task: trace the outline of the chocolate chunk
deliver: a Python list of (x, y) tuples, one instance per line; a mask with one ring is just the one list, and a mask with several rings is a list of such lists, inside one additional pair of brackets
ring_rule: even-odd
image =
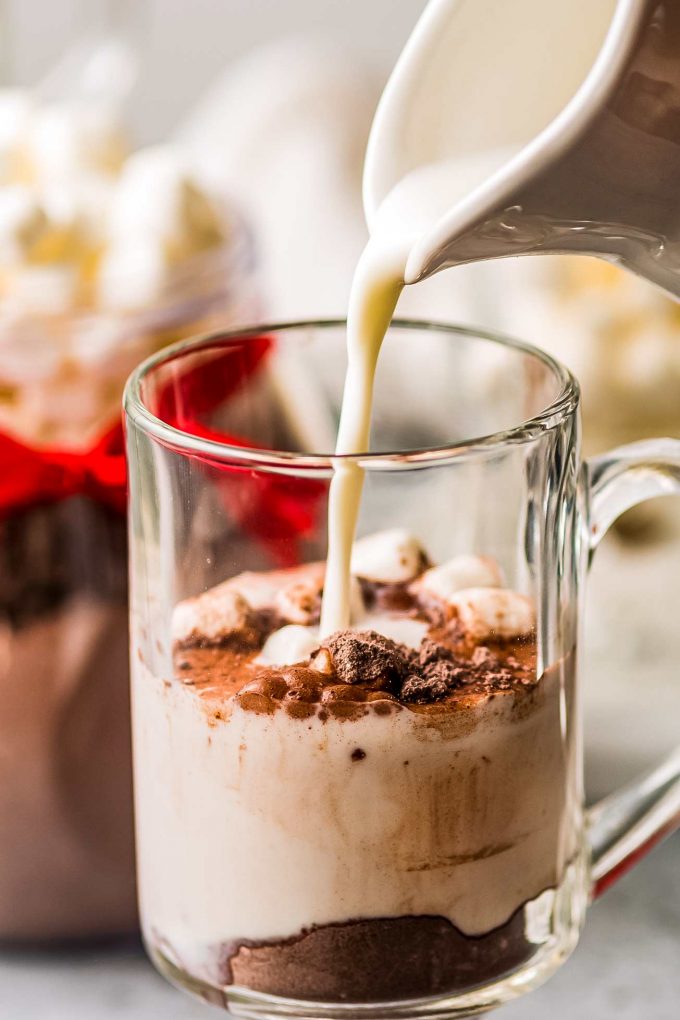
[(422, 641), (417, 653), (417, 662), (420, 667), (426, 667), (451, 657), (451, 652), (443, 645), (425, 636)]
[(448, 687), (445, 681), (436, 677), (421, 676), (413, 674), (404, 681), (401, 693), (401, 699), (407, 703), (418, 704), (426, 704), (440, 700), (448, 694)]
[(366, 753), (362, 748), (356, 747), (352, 752), (350, 757), (353, 762), (357, 762), (361, 761), (366, 758)]
[(331, 653), (336, 674), (341, 683), (350, 684), (358, 684), (373, 690), (387, 690), (397, 693), (409, 670), (409, 663), (406, 648), (374, 631), (353, 632), (345, 630), (337, 632), (327, 639), (324, 643)]

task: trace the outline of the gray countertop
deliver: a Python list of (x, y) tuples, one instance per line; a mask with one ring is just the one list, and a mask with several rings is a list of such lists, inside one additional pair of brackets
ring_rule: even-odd
[[(680, 996), (680, 972), (678, 948), (680, 941), (680, 838), (676, 837), (658, 849), (593, 908), (582, 940), (572, 959), (545, 987), (500, 1012), (508, 1020), (571, 1020), (578, 1015), (593, 1020), (678, 1020)], [(175, 991), (156, 975), (137, 944), (123, 947), (47, 955), (10, 953), (0, 956), (0, 1017), (4, 1020), (196, 1020), (219, 1014)]]

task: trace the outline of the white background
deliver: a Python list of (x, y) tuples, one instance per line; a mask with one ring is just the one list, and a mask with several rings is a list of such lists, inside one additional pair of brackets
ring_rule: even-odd
[(135, 121), (142, 140), (155, 140), (165, 135), (179, 116), (227, 63), (260, 42), (284, 35), (305, 32), (329, 35), (360, 51), (386, 70), (400, 49), (426, 0), (116, 0), (0, 0), (0, 73), (5, 80), (31, 83), (44, 73), (78, 31), (105, 23), (107, 17), (119, 18), (129, 24), (143, 46), (144, 64)]

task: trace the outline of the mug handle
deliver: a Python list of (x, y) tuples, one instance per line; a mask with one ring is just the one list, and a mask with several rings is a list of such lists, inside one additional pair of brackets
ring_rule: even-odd
[[(594, 805), (587, 813), (587, 829), (591, 852), (591, 899), (597, 898), (620, 878), (656, 845), (680, 826), (680, 746), (656, 768)], [(680, 440), (657, 439), (630, 444), (586, 461), (583, 468), (586, 486), (589, 557), (589, 565), (600, 541), (614, 521), (626, 510), (653, 497), (672, 494), (680, 495)]]

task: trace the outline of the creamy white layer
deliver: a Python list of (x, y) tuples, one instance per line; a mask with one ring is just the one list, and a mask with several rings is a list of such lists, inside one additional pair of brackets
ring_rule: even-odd
[[(551, 669), (535, 688), (518, 697), (506, 693), (454, 711), (422, 712), (403, 708), (383, 717), (371, 713), (355, 721), (293, 719), (281, 708), (267, 716), (205, 699), (183, 683), (155, 676), (137, 662), (134, 667), (133, 697), (139, 885), (144, 932), (197, 974), (220, 943), (238, 939), (267, 940), (291, 936), (310, 926), (361, 918), (432, 914), (448, 917), (461, 931), (475, 936), (503, 924), (525, 901), (558, 884), (580, 831), (580, 810), (571, 734), (564, 726), (564, 699), (571, 700), (572, 663)], [(366, 757), (352, 759), (358, 748)]]

